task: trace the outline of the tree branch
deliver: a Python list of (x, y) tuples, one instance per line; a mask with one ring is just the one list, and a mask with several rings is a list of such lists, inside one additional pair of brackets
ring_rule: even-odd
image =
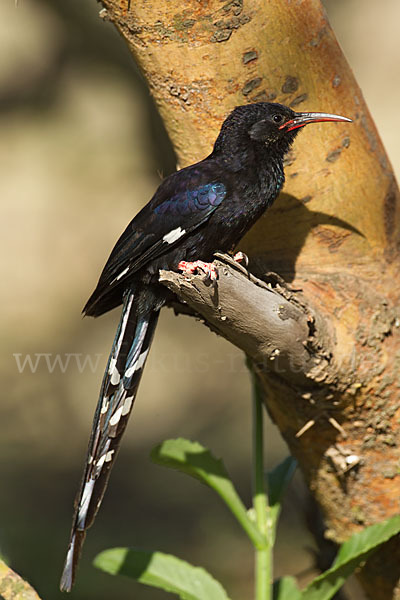
[(7, 600), (40, 600), (39, 596), (33, 588), (0, 559), (0, 598)]
[(269, 277), (274, 283), (267, 283), (253, 276), (226, 254), (216, 254), (217, 258), (214, 262), (219, 278), (214, 282), (202, 275), (183, 275), (169, 271), (161, 271), (159, 280), (202, 317), (210, 328), (244, 351), (256, 365), (258, 370), (264, 370), (284, 379), (289, 383), (307, 388), (314, 387), (316, 383), (331, 377), (330, 362), (332, 341), (328, 335), (322, 318), (306, 304), (299, 294), (295, 294), (282, 283), (277, 282), (278, 277)]

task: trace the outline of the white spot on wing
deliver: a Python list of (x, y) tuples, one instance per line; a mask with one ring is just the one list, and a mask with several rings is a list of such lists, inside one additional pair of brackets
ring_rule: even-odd
[(111, 376), (114, 370), (116, 365), (117, 359), (113, 357), (110, 362), (109, 368), (108, 372)]
[(149, 347), (148, 349), (141, 353), (137, 362), (135, 370), (138, 370), (142, 368), (146, 360), (148, 352), (149, 352)]
[(146, 350), (140, 354), (138, 359), (125, 373), (125, 377), (131, 377), (134, 372), (142, 368), (146, 360), (149, 349)]
[(123, 277), (129, 270), (129, 266), (125, 268), (115, 279), (117, 281)]
[(79, 508), (78, 519), (78, 524), (77, 524), (79, 528), (84, 528), (85, 524), (86, 517), (93, 491), (93, 488), (95, 483), (95, 479), (89, 479), (85, 484), (83, 491), (81, 500)]
[(134, 373), (136, 365), (136, 363), (134, 363), (125, 373), (125, 377), (129, 377), (128, 378)]
[(109, 462), (111, 461), (113, 456), (114, 450), (109, 450), (111, 451), (108, 451), (105, 458), (105, 462)]
[(122, 416), (124, 416), (128, 414), (129, 413), (132, 406), (133, 400), (133, 396), (131, 396), (126, 398), (124, 403), (123, 408), (121, 415)]
[(106, 456), (107, 453), (105, 453), (97, 460), (96, 465), (96, 467), (98, 471), (99, 472), (103, 466), (104, 462), (105, 462)]
[(129, 266), (123, 270), (118, 276), (113, 279), (112, 280), (109, 285), (111, 286), (112, 285), (117, 281), (123, 277), (129, 270), (130, 267)]
[(121, 417), (123, 408), (123, 405), (121, 405), (116, 411), (110, 420), (110, 426), (112, 427), (118, 424), (119, 421)]
[[(75, 532), (71, 539), (68, 550), (66, 559), (64, 572), (63, 579), (63, 584), (67, 590), (72, 584), (72, 565), (75, 543)], [(64, 577), (66, 578), (64, 581)]]
[(171, 244), (173, 243), (179, 239), (186, 233), (185, 229), (183, 229), (179, 227), (171, 231), (163, 237), (163, 241), (169, 243), (167, 244)]
[(120, 380), (120, 375), (118, 371), (117, 367), (115, 367), (112, 373), (111, 380), (111, 384), (114, 385), (118, 385), (118, 384)]

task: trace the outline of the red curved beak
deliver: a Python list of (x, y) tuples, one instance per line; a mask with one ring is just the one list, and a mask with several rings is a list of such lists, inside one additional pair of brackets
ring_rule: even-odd
[(307, 113), (297, 113), (294, 119), (288, 121), (279, 127), (282, 129), (286, 129), (286, 131), (290, 131), (304, 126), (310, 123), (330, 121), (351, 122), (353, 121), (348, 118), (343, 116), (326, 113), (316, 113), (311, 112)]

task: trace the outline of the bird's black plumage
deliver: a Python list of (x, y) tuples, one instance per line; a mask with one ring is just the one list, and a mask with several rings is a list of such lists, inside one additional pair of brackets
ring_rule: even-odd
[(73, 584), (81, 547), (88, 527), (92, 524), (104, 494), (110, 472), (133, 404), (160, 310), (170, 292), (158, 282), (159, 269), (177, 270), (180, 261), (211, 261), (215, 251), (230, 251), (276, 198), (284, 182), (283, 159), (301, 126), (311, 122), (329, 120), (350, 120), (345, 118), (321, 113), (296, 113), (282, 104), (258, 103), (235, 108), (224, 122), (211, 154), (202, 161), (173, 174), (163, 181), (151, 200), (133, 219), (116, 244), (102, 272), (97, 286), (84, 308), (85, 315), (98, 316), (123, 303), (122, 314), (102, 385), (93, 425), (82, 483), (76, 501), (70, 543), (60, 587), (68, 592)]

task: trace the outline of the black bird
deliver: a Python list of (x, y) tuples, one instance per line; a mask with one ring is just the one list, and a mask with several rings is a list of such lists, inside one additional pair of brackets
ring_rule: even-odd
[(260, 102), (235, 108), (224, 122), (210, 155), (203, 160), (172, 174), (163, 181), (150, 201), (133, 219), (116, 244), (102, 272), (96, 288), (83, 309), (85, 315), (98, 317), (123, 303), (122, 314), (103, 380), (90, 438), (87, 458), (81, 485), (76, 501), (70, 542), (60, 586), (62, 591), (69, 591), (73, 585), (75, 573), (86, 531), (92, 524), (102, 500), (108, 480), (135, 398), (161, 308), (171, 293), (158, 282), (159, 269), (192, 271), (197, 267), (207, 271), (212, 278), (216, 276), (209, 263), (215, 251), (231, 251), (242, 237), (274, 201), (284, 182), (283, 159), (300, 128), (310, 123), (322, 121), (351, 121), (345, 117), (322, 113), (297, 113), (280, 104)]

